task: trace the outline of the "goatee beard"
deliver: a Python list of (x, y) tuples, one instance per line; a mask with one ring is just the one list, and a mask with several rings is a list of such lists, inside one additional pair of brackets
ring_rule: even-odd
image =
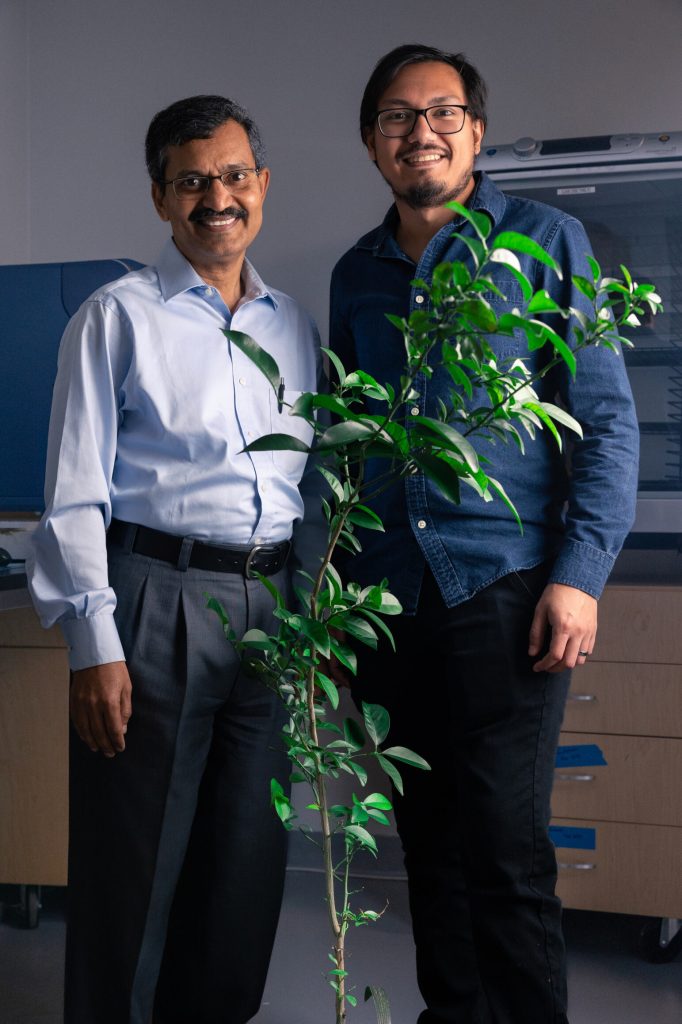
[(393, 189), (394, 196), (404, 201), (413, 209), (423, 209), (441, 206), (456, 199), (470, 184), (472, 177), (472, 169), (464, 173), (454, 188), (448, 188), (445, 182), (427, 181), (413, 185), (402, 192)]

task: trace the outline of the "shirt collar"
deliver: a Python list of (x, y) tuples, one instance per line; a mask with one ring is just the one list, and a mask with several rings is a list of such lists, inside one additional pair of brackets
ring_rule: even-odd
[[(395, 236), (399, 219), (396, 207), (394, 203), (389, 209), (381, 225), (359, 239), (353, 248), (369, 251), (375, 256), (404, 257), (395, 240)], [(471, 210), (482, 210), (490, 214), (494, 225), (502, 218), (506, 206), (506, 198), (485, 172), (474, 171), (475, 187), (468, 204)], [(455, 216), (442, 230), (449, 238), (453, 225), (462, 224), (463, 219)]]
[[(182, 293), (196, 289), (205, 289), (206, 283), (180, 251), (171, 237), (164, 245), (157, 261), (156, 266), (162, 297), (166, 302)], [(276, 310), (277, 302), (249, 260), (245, 259), (241, 276), (244, 287), (244, 294), (241, 304), (258, 299), (268, 299)]]

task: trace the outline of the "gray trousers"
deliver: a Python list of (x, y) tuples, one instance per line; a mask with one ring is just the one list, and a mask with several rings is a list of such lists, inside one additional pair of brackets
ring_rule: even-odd
[[(280, 909), (286, 858), (286, 833), (269, 804), (269, 784), (272, 776), (286, 786), (289, 769), (278, 732), (285, 717), (279, 701), (260, 681), (245, 675), (216, 615), (206, 608), (206, 594), (223, 603), (238, 637), (248, 628), (272, 629), (272, 598), (257, 580), (193, 569), (181, 571), (165, 563), (112, 548), (109, 553), (110, 580), (118, 599), (116, 618), (131, 674), (133, 714), (128, 727), (125, 752), (112, 759), (91, 753), (72, 730), (70, 772), (69, 906), (66, 961), (65, 1024), (224, 1024), (242, 1024), (256, 1014), (260, 1004)], [(270, 580), (288, 596), (289, 578), (286, 569)]]

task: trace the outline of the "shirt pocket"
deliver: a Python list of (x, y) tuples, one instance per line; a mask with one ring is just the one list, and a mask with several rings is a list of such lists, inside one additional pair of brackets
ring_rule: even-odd
[[(485, 295), (498, 319), (503, 313), (509, 313), (516, 309), (523, 312), (524, 304), (524, 299), (519, 285), (515, 278), (505, 269), (503, 265), (499, 265), (494, 274), (494, 282), (503, 295), (489, 294)], [(498, 360), (508, 360), (525, 357), (528, 353), (526, 336), (520, 329), (516, 328), (511, 336), (492, 335), (488, 336), (487, 340), (491, 346)]]
[[(270, 417), (270, 428), (272, 433), (281, 433), (294, 436), (310, 447), (313, 440), (314, 433), (312, 428), (303, 417), (288, 414), (290, 409), (303, 392), (299, 390), (285, 389), (281, 401), (281, 413), (279, 409), (279, 402), (278, 397), (271, 389), (269, 393)], [(280, 471), (298, 482), (303, 473), (308, 453), (289, 450), (273, 450), (271, 454), (275, 465)]]

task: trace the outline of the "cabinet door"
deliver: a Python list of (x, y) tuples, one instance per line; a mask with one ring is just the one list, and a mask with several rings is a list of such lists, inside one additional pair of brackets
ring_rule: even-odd
[(587, 828), (595, 832), (595, 849), (583, 850), (557, 846), (559, 877), (557, 891), (565, 906), (570, 908), (666, 917), (682, 918), (682, 887), (680, 883), (680, 865), (682, 861), (682, 828), (661, 827), (607, 822), (554, 819), (551, 824), (575, 829)]
[(566, 731), (682, 738), (682, 666), (641, 663), (628, 664), (591, 662), (574, 672), (565, 712), (563, 727)]
[(648, 663), (682, 665), (682, 587), (611, 586), (606, 588), (599, 604), (599, 626), (593, 661)]
[(66, 650), (18, 648), (0, 649), (0, 819), (0, 883), (65, 885), (67, 874), (68, 784), (68, 668)]
[(634, 736), (618, 736), (595, 734), (561, 733), (560, 744), (566, 754), (580, 754), (582, 750), (599, 752), (607, 764), (584, 764), (585, 758), (581, 766), (562, 766), (556, 769), (552, 797), (552, 813), (565, 817), (649, 824), (682, 826), (682, 798), (680, 794), (680, 783), (682, 779), (682, 740)]

